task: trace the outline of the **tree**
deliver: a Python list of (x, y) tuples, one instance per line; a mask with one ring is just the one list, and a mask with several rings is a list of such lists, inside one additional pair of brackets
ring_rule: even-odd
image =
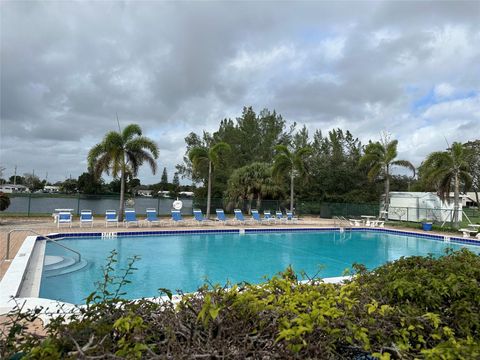
[(468, 159), (470, 154), (463, 144), (455, 141), (450, 148), (445, 151), (432, 152), (421, 165), (427, 183), (435, 184), (440, 197), (444, 201), (450, 202), (449, 195), (453, 186), (454, 196), (454, 209), (453, 218), (454, 226), (458, 228), (458, 215), (459, 203), (460, 185), (462, 181), (468, 187), (471, 183), (472, 178), (470, 174)]
[(90, 172), (85, 172), (80, 175), (77, 181), (78, 191), (85, 194), (98, 194), (102, 192), (103, 185), (103, 181), (101, 178), (97, 178), (93, 173), (94, 172), (88, 171)]
[(179, 176), (178, 172), (175, 172), (174, 175), (172, 182), (171, 190), (170, 193), (170, 197), (175, 198), (179, 196), (180, 188)]
[(60, 191), (68, 194), (75, 193), (77, 192), (78, 188), (78, 183), (76, 179), (66, 179), (65, 181), (61, 183), (60, 187)]
[(278, 145), (275, 147), (276, 153), (274, 160), (273, 169), (272, 174), (277, 177), (281, 175), (288, 173), (290, 177), (290, 211), (293, 212), (294, 198), (294, 181), (297, 176), (305, 174), (305, 164), (306, 158), (312, 153), (312, 149), (309, 146), (301, 147), (291, 151), (286, 145)]
[(480, 140), (474, 140), (476, 141), (471, 141), (464, 144), (465, 148), (468, 149), (468, 155), (467, 160), (469, 168), (471, 177), (472, 175), (472, 189), (474, 193), (475, 191), (477, 207), (480, 207), (480, 201), (479, 197), (480, 187)]
[(130, 124), (124, 128), (121, 132), (112, 131), (107, 133), (101, 143), (94, 146), (90, 151), (88, 155), (88, 159), (89, 167), (93, 169), (95, 176), (98, 177), (104, 172), (108, 175), (111, 173), (114, 178), (120, 177), (120, 194), (119, 221), (123, 220), (125, 192), (125, 183), (127, 171), (131, 173), (133, 177), (137, 176), (140, 166), (147, 162), (150, 166), (153, 173), (155, 174), (157, 167), (155, 160), (159, 157), (159, 151), (157, 145), (150, 139), (142, 135), (142, 130), (137, 124)]
[[(23, 175), (23, 179), (24, 185), (28, 187), (31, 192), (34, 192), (38, 190), (43, 189), (43, 184), (39, 177), (33, 174), (27, 173)], [(18, 176), (17, 179), (18, 181)]]
[(0, 192), (0, 211), (4, 211), (5, 210), (9, 207), (10, 203), (10, 199), (8, 195), (2, 192)]
[(269, 196), (275, 196), (281, 193), (280, 187), (273, 181), (272, 172), (272, 168), (266, 163), (259, 163), (257, 162), (235, 170), (232, 174), (228, 182), (228, 187), (226, 193), (227, 198), (235, 201), (242, 200), (246, 200), (253, 201), (256, 197), (256, 205), (257, 209), (261, 209), (261, 202), (264, 197)]
[[(163, 172), (161, 177), (160, 186), (160, 190), (163, 191), (167, 190), (168, 184), (168, 178), (167, 171), (166, 167), (164, 167)], [(178, 177), (178, 174), (177, 175)]]
[(371, 182), (378, 178), (383, 179), (385, 188), (384, 211), (388, 213), (389, 203), (390, 199), (389, 194), (390, 190), (391, 170), (393, 166), (399, 166), (411, 169), (415, 175), (415, 168), (412, 163), (406, 160), (394, 160), (397, 156), (397, 150), (398, 140), (390, 140), (389, 135), (384, 134), (380, 142), (370, 142), (365, 148), (364, 154), (360, 160), (360, 165), (368, 167), (368, 177)]
[(208, 167), (207, 194), (207, 202), (206, 217), (208, 218), (210, 214), (211, 197), (212, 179), (212, 174), (216, 165), (219, 164), (221, 154), (230, 150), (230, 145), (224, 142), (220, 142), (208, 147), (195, 147), (191, 149), (188, 154), (189, 160), (191, 161), (192, 165), (194, 171), (198, 170), (202, 168)]
[(25, 181), (23, 177), (18, 175), (14, 176), (10, 176), (9, 179), (9, 183), (19, 185), (24, 185), (25, 183)]

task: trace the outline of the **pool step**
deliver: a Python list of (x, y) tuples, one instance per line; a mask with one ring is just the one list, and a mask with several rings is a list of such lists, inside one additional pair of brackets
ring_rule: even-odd
[(82, 259), (79, 263), (76, 259), (66, 256), (50, 256), (46, 255), (45, 258), (43, 270), (43, 275), (46, 277), (50, 277), (62, 275), (74, 272), (83, 269), (88, 263), (87, 261)]

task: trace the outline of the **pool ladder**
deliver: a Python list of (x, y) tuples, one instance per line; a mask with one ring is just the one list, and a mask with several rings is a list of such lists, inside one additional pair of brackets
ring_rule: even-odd
[(59, 244), (56, 240), (52, 239), (45, 235), (43, 235), (31, 229), (13, 229), (8, 232), (7, 237), (6, 255), (4, 259), (2, 260), (6, 261), (10, 261), (10, 242), (11, 234), (14, 232), (29, 232), (41, 237), (47, 241), (48, 241), (69, 251), (74, 253), (78, 258), (78, 262), (81, 262), (81, 256), (80, 252), (77, 251), (60, 243)]
[(343, 216), (333, 216), (334, 224), (335, 227), (340, 227), (340, 229), (351, 229), (352, 227), (349, 221)]

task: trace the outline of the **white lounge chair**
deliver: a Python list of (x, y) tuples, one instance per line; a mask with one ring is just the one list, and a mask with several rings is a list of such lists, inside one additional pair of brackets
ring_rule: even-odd
[(465, 238), (469, 238), (473, 233), (473, 235), (477, 234), (478, 231), (474, 229), (467, 228), (464, 228), (457, 230), (463, 233), (463, 237)]

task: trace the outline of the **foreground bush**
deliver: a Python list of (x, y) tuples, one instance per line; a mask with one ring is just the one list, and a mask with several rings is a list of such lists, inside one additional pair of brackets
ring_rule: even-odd
[(110, 277), (114, 253), (105, 271), (105, 277), (98, 291), (89, 297), (87, 306), (65, 324), (63, 315), (46, 327), (46, 336), (31, 335), (21, 324), (36, 317), (35, 313), (21, 314), (17, 312), (9, 315), (15, 326), (10, 325), (0, 344), (0, 358), (8, 358), (14, 355), (28, 359), (92, 358), (225, 359), (363, 359), (370, 355), (382, 359), (480, 359), (480, 257), (466, 250), (450, 252), (438, 259), (431, 257), (408, 257), (385, 265), (370, 272), (359, 266), (354, 266), (356, 274), (353, 280), (342, 286), (317, 282), (306, 284), (299, 281), (291, 268), (260, 286), (244, 284), (227, 289), (217, 286), (201, 288), (196, 295), (187, 295), (178, 304), (120, 300), (121, 288), (129, 274), (134, 270), (132, 261), (121, 280)]

